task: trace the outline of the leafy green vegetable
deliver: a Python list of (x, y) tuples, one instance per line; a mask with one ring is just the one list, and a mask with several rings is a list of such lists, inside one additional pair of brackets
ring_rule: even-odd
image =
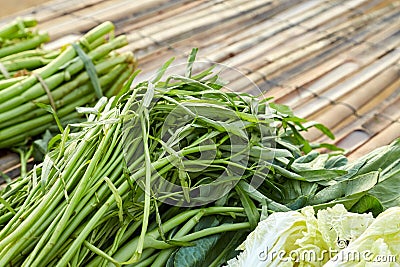
[[(242, 241), (246, 232), (257, 226), (261, 209), (264, 217), (272, 210), (288, 210), (287, 204), (273, 199), (272, 194), (283, 196), (282, 184), (287, 180), (306, 182), (305, 178), (290, 169), (290, 163), (311, 147), (304, 138), (297, 139), (304, 127), (300, 127), (303, 120), (291, 116), (283, 106), (275, 106), (248, 94), (223, 91), (219, 77), (208, 69), (198, 74), (191, 73), (196, 49), (189, 58), (186, 76), (173, 75), (162, 81), (162, 77), (171, 62), (164, 64), (154, 79), (140, 83), (130, 89), (132, 80), (128, 81), (119, 98), (101, 98), (94, 108), (79, 108), (80, 112), (87, 114), (87, 122), (69, 124), (63, 132), (49, 141), (43, 163), (37, 166), (28, 174), (12, 183), (1, 192), (0, 217), (0, 264), (39, 266), (56, 264), (63, 266), (68, 264), (89, 266), (116, 265), (164, 265), (173, 254), (175, 262), (183, 264), (205, 262), (216, 265), (224, 261), (230, 251), (224, 249), (210, 257), (210, 252), (221, 239), (233, 246)], [(204, 216), (217, 216), (220, 223), (201, 229), (196, 227)], [(77, 61), (61, 68), (71, 68), (77, 64), (83, 68), (83, 62)], [(285, 127), (275, 128), (284, 121)], [(238, 238), (232, 242), (227, 236)], [(44, 141), (41, 145), (43, 151), (46, 146)], [(189, 252), (197, 257), (187, 257)], [(170, 203), (180, 208), (171, 208)]]
[(330, 186), (324, 188), (311, 197), (308, 204), (312, 205), (316, 205), (320, 208), (331, 206), (338, 203), (342, 203), (350, 210), (361, 212), (372, 211), (375, 216), (379, 214), (382, 210), (400, 205), (400, 138), (391, 143), (390, 145), (379, 148), (359, 159), (340, 168), (348, 173), (340, 176), (335, 177)]
[[(193, 246), (183, 247), (181, 248), (174, 254), (172, 266), (178, 267), (191, 266), (196, 267), (201, 266), (205, 266), (204, 263), (207, 259), (210, 252), (215, 246), (221, 237), (221, 233), (217, 235), (213, 235), (202, 238), (193, 242)], [(201, 219), (198, 225), (195, 227), (194, 231), (197, 231), (211, 227), (219, 225), (218, 220), (214, 217), (207, 217)]]

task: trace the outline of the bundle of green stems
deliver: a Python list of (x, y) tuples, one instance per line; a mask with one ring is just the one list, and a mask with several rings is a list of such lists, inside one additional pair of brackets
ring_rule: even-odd
[[(87, 116), (87, 122), (68, 125), (60, 136), (50, 142), (52, 147), (42, 163), (36, 166), (27, 175), (12, 182), (1, 192), (0, 215), (0, 266), (164, 266), (179, 255), (179, 250), (192, 247), (198, 243), (213, 240), (209, 248), (218, 251), (205, 259), (206, 266), (220, 266), (231, 254), (234, 249), (257, 224), (263, 213), (290, 210), (287, 206), (272, 200), (269, 196), (283, 193), (279, 184), (287, 180), (305, 180), (299, 175), (289, 170), (289, 164), (303, 153), (304, 141), (295, 141), (300, 136), (297, 131), (300, 119), (284, 115), (285, 108), (243, 93), (225, 92), (219, 78), (211, 68), (192, 76), (192, 67), (196, 52), (194, 49), (189, 59), (185, 76), (173, 75), (161, 82), (161, 78), (171, 61), (165, 64), (154, 79), (142, 82), (131, 88), (133, 74), (116, 97), (102, 97), (94, 107), (82, 110)], [(57, 59), (41, 71), (41, 75), (50, 83), (49, 79), (58, 76), (51, 71), (75, 57), (74, 49), (68, 48)], [(84, 36), (89, 45), (105, 33), (103, 26)], [(89, 53), (95, 61), (107, 51), (100, 46)], [(66, 67), (71, 76), (83, 65), (79, 60)], [(101, 63), (109, 71), (109, 62), (115, 58), (102, 60), (96, 66), (102, 74)], [(24, 107), (18, 100), (0, 105), (0, 110), (6, 105)], [(118, 46), (116, 39), (106, 45), (113, 47)], [(277, 123), (291, 127), (276, 127)], [(70, 132), (72, 126), (80, 131)], [(94, 93), (88, 88), (87, 95)], [(31, 98), (37, 97), (33, 91)]]
[[(136, 64), (133, 54), (129, 52), (120, 54), (115, 51), (127, 44), (126, 36), (120, 36), (113, 38), (114, 25), (109, 22), (105, 22), (90, 31), (74, 43), (65, 47), (61, 50), (48, 51), (34, 45), (24, 45), (24, 48), (36, 48), (32, 50), (18, 50), (22, 42), (32, 43), (35, 37), (0, 48), (0, 61), (2, 68), (6, 70), (8, 78), (4, 77), (5, 73), (0, 76), (0, 148), (8, 148), (24, 143), (32, 137), (40, 134), (56, 123), (54, 118), (55, 113), (61, 124), (72, 120), (80, 116), (75, 109), (93, 103), (102, 96), (111, 96), (117, 94), (125, 80), (132, 74)], [(15, 23), (3, 27), (0, 31), (0, 37), (16, 35), (21, 31), (20, 23)], [(29, 26), (35, 24), (28, 20), (22, 20), (24, 24)], [(2, 49), (7, 48), (9, 52), (2, 53)]]

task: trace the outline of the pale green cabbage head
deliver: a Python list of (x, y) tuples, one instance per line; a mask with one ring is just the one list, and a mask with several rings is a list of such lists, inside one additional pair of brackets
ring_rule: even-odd
[(349, 266), (365, 266), (369, 267), (376, 266), (383, 267), (388, 266), (400, 266), (400, 207), (392, 207), (381, 213), (365, 231), (356, 239), (352, 242), (343, 250), (338, 254), (336, 258), (332, 258), (325, 266), (329, 267), (336, 266), (341, 266), (345, 267)]
[(249, 267), (280, 266), (278, 267), (295, 266), (305, 267), (312, 266), (322, 266), (335, 256), (335, 253), (345, 248), (347, 244), (351, 244), (360, 237), (373, 222), (373, 216), (370, 214), (360, 214), (348, 212), (343, 205), (338, 205), (324, 210), (319, 210), (316, 217), (312, 207), (305, 207), (300, 212), (294, 211), (273, 213), (265, 220), (260, 222), (256, 228), (247, 238), (242, 245), (238, 247), (238, 250), (244, 250), (237, 257), (228, 261), (228, 266), (237, 267)]

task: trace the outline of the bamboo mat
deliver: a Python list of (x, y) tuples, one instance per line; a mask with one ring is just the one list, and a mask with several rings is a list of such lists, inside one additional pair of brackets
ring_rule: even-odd
[[(94, 26), (106, 20), (112, 20), (116, 25), (116, 34), (127, 34), (130, 44), (124, 50), (134, 51), (139, 60), (139, 68), (143, 69), (141, 79), (148, 77), (165, 61), (174, 56), (177, 63), (184, 62), (192, 47), (199, 47), (199, 58), (206, 62), (217, 62), (236, 69), (225, 73), (231, 87), (238, 91), (257, 93), (260, 89), (265, 97), (274, 97), (275, 101), (292, 107), (296, 115), (320, 122), (332, 129), (336, 137), (333, 142), (316, 131), (310, 130), (305, 136), (313, 141), (333, 143), (347, 150), (347, 155), (352, 159), (359, 157), (379, 146), (385, 145), (400, 136), (400, 1), (368, 0), (227, 0), (190, 1), (186, 0), (149, 0), (143, 1), (121, 0), (55, 0), (32, 9), (11, 15), (0, 22), (4, 23), (18, 16), (35, 16), (39, 21), (39, 28), (49, 32), (54, 46), (75, 39)], [(17, 166), (18, 157), (10, 152), (1, 152), (0, 171), (9, 170)], [(250, 86), (249, 79), (259, 87)]]

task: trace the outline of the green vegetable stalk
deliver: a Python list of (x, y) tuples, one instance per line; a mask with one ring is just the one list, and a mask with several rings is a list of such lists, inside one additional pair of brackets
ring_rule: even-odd
[[(186, 76), (173, 75), (161, 81), (163, 75), (172, 61), (168, 61), (160, 70), (154, 79), (140, 83), (130, 89), (134, 74), (127, 82), (117, 97), (101, 98), (93, 108), (80, 108), (79, 112), (87, 114), (87, 122), (69, 125), (49, 142), (50, 151), (41, 163), (25, 176), (8, 185), (1, 193), (0, 214), (0, 266), (146, 266), (166, 264), (171, 261), (187, 261), (184, 250), (199, 246), (199, 256), (191, 260), (207, 262), (211, 266), (218, 266), (230, 256), (230, 249), (238, 245), (249, 231), (255, 228), (260, 217), (272, 211), (290, 210), (291, 203), (281, 199), (285, 194), (283, 184), (290, 181), (307, 183), (307, 179), (289, 167), (311, 146), (298, 132), (307, 128), (288, 109), (243, 93), (225, 92), (218, 76), (210, 69), (192, 76), (192, 68), (197, 50), (193, 50), (188, 60)], [(80, 90), (85, 97), (78, 94), (67, 100), (68, 95), (60, 99), (66, 102), (77, 103), (73, 99), (93, 98), (96, 93), (81, 85)], [(39, 121), (50, 120), (50, 116), (39, 113), (39, 117), (24, 124), (23, 128), (32, 129), (44, 126)], [(70, 113), (72, 104), (56, 110), (60, 117)], [(53, 77), (48, 65), (41, 70), (44, 79)], [(74, 58), (73, 51), (67, 49), (57, 58)], [(78, 61), (66, 67), (73, 69), (84, 65)], [(113, 71), (100, 77), (100, 84), (107, 81), (106, 76), (113, 75)], [(113, 85), (105, 94), (119, 92)], [(116, 79), (117, 83), (124, 82), (125, 72), (120, 72), (122, 78)], [(331, 177), (341, 176), (341, 172), (332, 172)], [(2, 108), (11, 107), (15, 104), (4, 103)], [(31, 106), (23, 104), (22, 109), (30, 110)], [(85, 75), (74, 78), (86, 80)], [(216, 255), (205, 257), (215, 250)], [(79, 130), (71, 133), (71, 126)], [(5, 135), (13, 139), (6, 131), (1, 131)], [(87, 53), (93, 57), (98, 53)], [(94, 38), (85, 37), (93, 42)]]
[[(105, 22), (87, 33), (75, 43), (67, 47), (62, 51), (27, 50), (22, 52), (16, 51), (0, 59), (2, 66), (12, 75), (21, 70), (30, 70), (21, 77), (13, 77), (0, 82), (0, 148), (8, 148), (25, 143), (30, 138), (42, 133), (52, 125), (54, 125), (54, 116), (61, 124), (79, 116), (75, 112), (75, 108), (92, 103), (104, 93), (108, 96), (117, 95), (122, 85), (121, 77), (126, 77), (132, 73), (136, 64), (135, 59), (132, 53), (117, 54), (113, 51), (127, 44), (126, 36), (121, 36), (108, 40), (107, 35), (114, 30), (114, 25), (109, 22)], [(13, 24), (4, 30), (4, 32), (22, 30)], [(10, 49), (17, 45), (3, 47)]]

